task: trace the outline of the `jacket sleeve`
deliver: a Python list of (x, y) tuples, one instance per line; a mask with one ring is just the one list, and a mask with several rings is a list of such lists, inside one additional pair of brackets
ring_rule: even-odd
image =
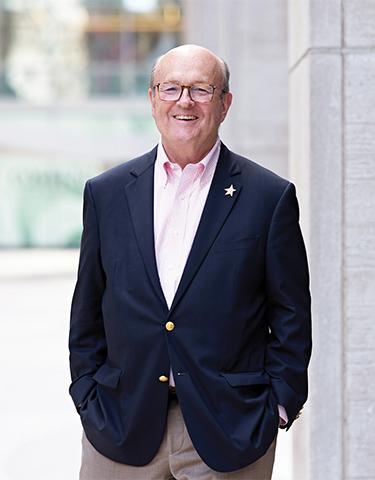
[(272, 387), (277, 399), (278, 403), (286, 409), (288, 417), (286, 428), (290, 427), (307, 398), (307, 369), (311, 353), (311, 307), (309, 287), (309, 278), (306, 254), (302, 236), (299, 225), (299, 212), (294, 185), (289, 183), (279, 200), (273, 214), (267, 239), (266, 268), (266, 275), (268, 302), (267, 316), (269, 329), (269, 337), (266, 353), (266, 369), (271, 378)]
[(104, 363), (106, 356), (106, 341), (101, 308), (103, 294), (105, 287), (105, 276), (101, 261), (99, 231), (95, 205), (89, 181), (86, 182), (84, 193), (83, 220), (83, 231), (81, 241), (78, 275), (73, 297), (71, 311), (69, 339), (70, 359), (70, 367), (72, 382), (69, 391), (78, 410), (96, 383), (92, 377), (100, 365)]

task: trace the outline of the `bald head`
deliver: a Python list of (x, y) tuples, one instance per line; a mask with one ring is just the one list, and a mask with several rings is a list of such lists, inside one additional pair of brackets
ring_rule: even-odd
[(170, 159), (179, 164), (182, 168), (189, 163), (199, 162), (210, 150), (217, 140), (219, 127), (224, 120), (232, 102), (232, 95), (227, 89), (227, 69), (223, 61), (208, 49), (194, 45), (183, 45), (169, 51), (156, 61), (151, 79), (151, 85), (148, 92), (154, 118), (159, 131), (164, 149)]
[(150, 87), (152, 87), (158, 74), (163, 72), (173, 64), (174, 60), (178, 58), (181, 61), (186, 61), (187, 66), (192, 59), (203, 65), (211, 65), (213, 70), (215, 70), (216, 74), (220, 80), (221, 84), (221, 89), (225, 92), (229, 92), (229, 80), (230, 74), (229, 69), (225, 61), (223, 60), (208, 49), (197, 45), (186, 44), (177, 47), (170, 50), (163, 55), (157, 58), (152, 68), (150, 80)]

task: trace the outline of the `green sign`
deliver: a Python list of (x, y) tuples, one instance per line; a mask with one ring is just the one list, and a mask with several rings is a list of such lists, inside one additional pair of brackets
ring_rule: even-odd
[(100, 166), (90, 163), (74, 162), (70, 159), (66, 161), (64, 159), (57, 161), (49, 158), (20, 156), (12, 154), (0, 154), (0, 247), (75, 247), (79, 246), (82, 224), (82, 192), (85, 181), (100, 171)]

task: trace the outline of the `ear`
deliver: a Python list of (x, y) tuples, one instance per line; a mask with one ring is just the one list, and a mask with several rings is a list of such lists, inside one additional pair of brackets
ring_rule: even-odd
[(222, 107), (221, 118), (221, 122), (223, 122), (232, 103), (233, 96), (231, 92), (226, 92), (228, 93), (225, 93), (222, 99)]
[(149, 88), (148, 91), (148, 95), (151, 105), (152, 111), (152, 115), (155, 116), (155, 99), (154, 90), (151, 88)]

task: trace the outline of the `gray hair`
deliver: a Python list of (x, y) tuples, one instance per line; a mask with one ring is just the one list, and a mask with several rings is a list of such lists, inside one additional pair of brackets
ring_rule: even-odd
[[(226, 93), (229, 92), (229, 87), (230, 73), (229, 68), (227, 64), (222, 58), (218, 57), (219, 58), (219, 62), (222, 78), (223, 85), (222, 90), (222, 91)], [(154, 86), (154, 79), (157, 66), (159, 62), (164, 55), (162, 55), (157, 58), (152, 67), (150, 78), (150, 82), (149, 87), (152, 89)]]

